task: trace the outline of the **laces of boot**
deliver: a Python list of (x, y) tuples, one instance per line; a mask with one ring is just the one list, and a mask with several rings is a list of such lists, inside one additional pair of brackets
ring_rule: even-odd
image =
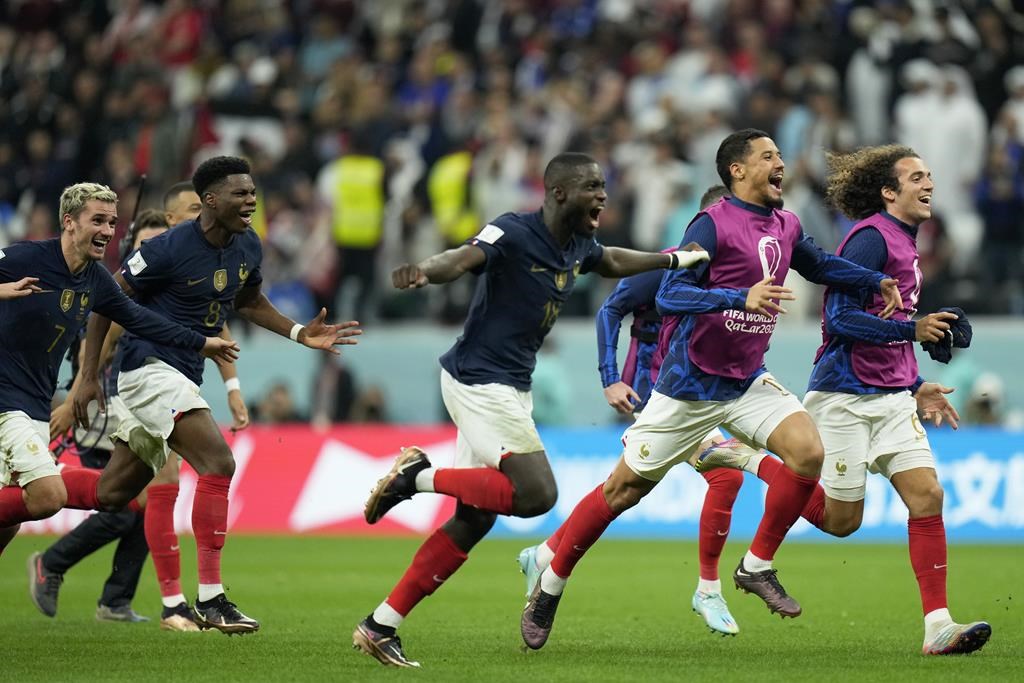
[(552, 621), (554, 608), (557, 602), (554, 598), (542, 593), (538, 599), (533, 612), (533, 619), (534, 623), (543, 628), (549, 627)]

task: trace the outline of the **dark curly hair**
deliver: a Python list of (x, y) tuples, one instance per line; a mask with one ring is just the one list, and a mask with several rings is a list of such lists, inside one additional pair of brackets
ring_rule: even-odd
[(899, 192), (899, 182), (895, 166), (898, 161), (904, 158), (917, 158), (918, 154), (907, 146), (892, 144), (863, 148), (847, 154), (826, 153), (829, 174), (826, 183), (826, 197), (833, 206), (851, 219), (860, 220), (885, 209), (881, 191), (885, 187)]
[(716, 166), (717, 172), (725, 187), (731, 191), (733, 181), (730, 170), (731, 164), (742, 161), (751, 153), (751, 140), (770, 137), (767, 132), (758, 129), (746, 128), (735, 132), (726, 137), (719, 146), (716, 156)]
[(231, 175), (242, 174), (251, 174), (249, 163), (244, 159), (232, 156), (217, 156), (202, 162), (193, 174), (191, 183), (197, 194), (201, 197), (215, 185)]

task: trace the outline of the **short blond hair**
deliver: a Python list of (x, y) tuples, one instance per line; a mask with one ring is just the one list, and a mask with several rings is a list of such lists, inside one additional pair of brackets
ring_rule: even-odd
[(59, 205), (59, 221), (63, 226), (63, 217), (68, 214), (75, 218), (83, 211), (88, 201), (92, 200), (117, 204), (118, 200), (117, 194), (107, 186), (98, 183), (84, 182), (67, 187), (62, 192)]

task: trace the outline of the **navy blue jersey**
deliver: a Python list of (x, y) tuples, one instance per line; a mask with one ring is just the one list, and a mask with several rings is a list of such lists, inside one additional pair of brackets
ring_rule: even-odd
[[(916, 337), (915, 323), (908, 321), (885, 320), (865, 310), (871, 298), (870, 292), (847, 292), (833, 289), (826, 298), (823, 322), (831, 338), (814, 365), (809, 380), (808, 391), (826, 391), (859, 394), (892, 393), (905, 390), (905, 388), (887, 388), (868, 385), (858, 379), (853, 369), (852, 348), (855, 340), (880, 345), (899, 340), (915, 341)], [(841, 250), (840, 256), (868, 268), (879, 270), (888, 262), (888, 251), (884, 237), (876, 228), (865, 228), (851, 237)], [(906, 224), (900, 224), (909, 234), (916, 234), (916, 229)]]
[[(710, 263), (714, 261), (717, 250), (717, 232), (712, 218), (704, 213), (688, 227), (680, 245), (696, 242), (708, 252), (711, 260), (691, 269), (669, 271), (664, 274), (657, 298), (658, 311), (663, 315), (685, 316), (672, 338), (669, 352), (662, 367), (654, 390), (680, 400), (732, 400), (741, 396), (766, 369), (762, 366), (745, 378), (737, 379), (707, 373), (698, 368), (689, 357), (689, 340), (698, 314), (729, 310), (744, 310), (749, 288), (705, 288), (709, 277)], [(802, 234), (793, 249), (789, 266), (810, 282), (835, 284), (849, 288), (876, 288), (881, 275), (825, 252), (818, 247), (810, 236)], [(733, 202), (752, 212), (769, 210), (729, 198)]]
[(188, 349), (187, 353), (198, 354), (205, 342), (204, 337), (145, 310), (130, 300), (100, 263), (90, 262), (79, 274), (70, 273), (58, 239), (14, 244), (0, 251), (0, 281), (15, 281), (27, 276), (37, 277), (42, 292), (19, 298), (0, 301), (0, 412), (22, 410), (35, 420), (48, 421), (61, 362), (93, 310), (140, 334)]
[(574, 235), (564, 248), (558, 245), (546, 226), (541, 213), (504, 213), (465, 243), (482, 248), (487, 261), (475, 272), (480, 275), (463, 332), (452, 348), (440, 358), (441, 366), (463, 384), (501, 383), (522, 390), (529, 390), (538, 349), (555, 322), (579, 275), (590, 271), (601, 259), (603, 248), (594, 238)]
[[(642, 399), (637, 409), (645, 405), (653, 387), (651, 366), (662, 321), (655, 308), (655, 302), (662, 275), (661, 271), (649, 271), (621, 279), (596, 314), (596, 325), (600, 373), (603, 388), (622, 381), (630, 385)], [(626, 315), (632, 315), (634, 320), (630, 330), (632, 338), (623, 371), (620, 377), (617, 360), (618, 339), (622, 321)]]
[[(142, 306), (208, 337), (217, 336), (233, 309), (235, 297), (242, 287), (259, 286), (262, 281), (260, 269), (262, 250), (259, 238), (253, 230), (234, 236), (224, 248), (218, 248), (208, 242), (197, 219), (183, 223), (160, 235), (144, 242), (126, 261), (121, 274), (136, 293), (136, 299)], [(147, 358), (156, 358), (176, 369), (198, 385), (202, 382), (204, 358), (199, 354), (153, 342), (126, 333), (120, 341), (124, 348), (121, 371), (135, 370), (145, 364)]]

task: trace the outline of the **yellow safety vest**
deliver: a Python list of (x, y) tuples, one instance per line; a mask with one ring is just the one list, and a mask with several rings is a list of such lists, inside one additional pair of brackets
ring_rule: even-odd
[(430, 172), (428, 180), (428, 190), (434, 218), (441, 233), (450, 244), (459, 244), (475, 234), (479, 229), (479, 219), (469, 200), (470, 195), (469, 178), (473, 157), (469, 152), (461, 151), (444, 156), (436, 161)]
[(384, 197), (383, 179), (385, 167), (382, 161), (374, 157), (358, 155), (345, 155), (335, 162), (336, 183), (333, 200), (333, 235), (336, 244), (343, 247), (362, 248), (373, 248), (380, 242), (383, 229)]

